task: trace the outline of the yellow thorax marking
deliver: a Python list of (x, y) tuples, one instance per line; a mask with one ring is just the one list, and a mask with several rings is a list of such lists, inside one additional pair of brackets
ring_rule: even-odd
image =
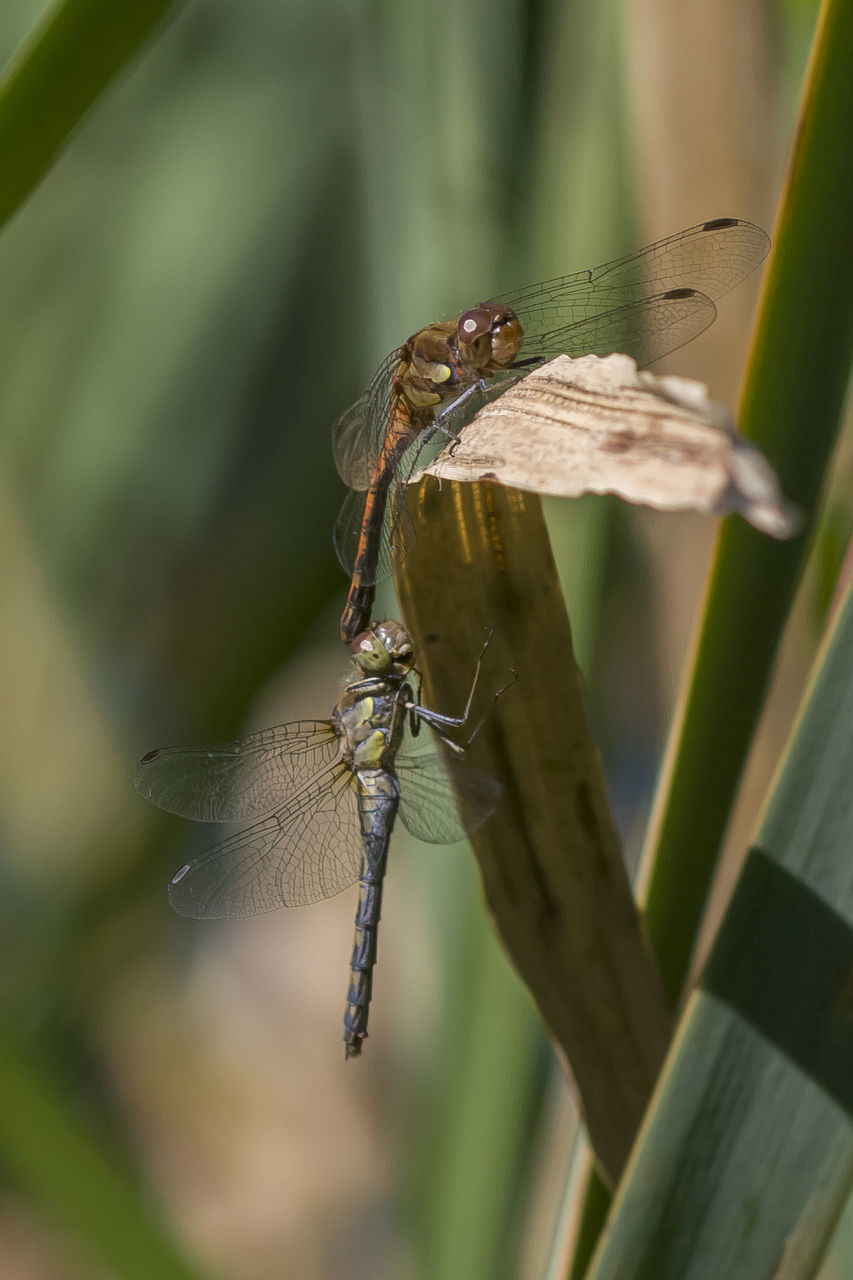
[(377, 728), (369, 737), (359, 744), (354, 753), (354, 761), (358, 767), (377, 767), (381, 764), (382, 756), (386, 748), (387, 743), (385, 733)]

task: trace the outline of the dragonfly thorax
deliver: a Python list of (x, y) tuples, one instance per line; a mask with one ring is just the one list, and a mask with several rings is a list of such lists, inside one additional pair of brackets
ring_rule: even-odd
[(401, 677), (393, 676), (385, 679), (375, 678), (359, 682), (348, 689), (338, 703), (333, 713), (332, 722), (342, 741), (342, 751), (345, 762), (354, 770), (383, 768), (391, 769), (402, 736), (404, 717), (404, 702), (412, 699), (411, 690)]
[(512, 309), (499, 302), (489, 301), (463, 314), (457, 322), (445, 321), (432, 324), (412, 335), (401, 349), (399, 365), (395, 375), (395, 386), (413, 410), (430, 410), (457, 397), (467, 387), (513, 364), (522, 345), (523, 335), (521, 324)]
[(414, 410), (427, 409), (439, 404), (455, 392), (459, 382), (458, 364), (454, 353), (456, 325), (452, 322), (437, 322), (419, 331), (410, 337), (401, 349), (399, 363), (395, 376), (396, 388)]

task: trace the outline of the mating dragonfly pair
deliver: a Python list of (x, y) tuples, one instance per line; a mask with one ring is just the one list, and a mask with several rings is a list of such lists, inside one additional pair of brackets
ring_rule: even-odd
[[(367, 1029), (383, 882), (390, 836), (397, 812), (412, 834), (431, 843), (451, 843), (476, 830), (497, 807), (499, 787), (470, 767), (454, 734), (467, 731), (483, 654), (478, 657), (467, 705), (457, 718), (423, 706), (411, 641), (398, 622), (370, 623), (375, 584), (391, 571), (391, 557), (403, 555), (412, 538), (404, 487), (426, 447), (440, 434), (454, 440), (477, 409), (536, 365), (559, 354), (574, 356), (623, 352), (646, 365), (698, 336), (716, 317), (714, 301), (747, 276), (765, 257), (770, 242), (762, 229), (738, 219), (719, 219), (701, 224), (616, 261), (484, 302), (453, 321), (441, 321), (420, 330), (383, 362), (365, 392), (334, 426), (335, 464), (351, 490), (335, 526), (335, 546), (352, 583), (341, 619), (341, 636), (351, 647), (356, 671), (328, 721), (296, 721), (237, 741), (200, 748), (154, 750), (141, 759), (135, 780), (140, 793), (163, 809), (197, 821), (254, 822), (177, 871), (168, 890), (175, 911), (198, 919), (243, 916), (320, 901), (360, 882), (344, 1033), (347, 1058), (359, 1054)], [(444, 751), (417, 749), (421, 727), (443, 741)]]

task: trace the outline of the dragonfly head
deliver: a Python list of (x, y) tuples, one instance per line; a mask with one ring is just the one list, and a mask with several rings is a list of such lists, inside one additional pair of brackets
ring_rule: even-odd
[(376, 623), (370, 628), (357, 635), (351, 644), (351, 650), (355, 663), (367, 675), (381, 675), (390, 671), (395, 663), (407, 668), (413, 664), (414, 656), (411, 641), (407, 633), (400, 623), (392, 620)]
[(457, 347), (461, 356), (475, 368), (487, 371), (494, 367), (505, 368), (513, 363), (521, 348), (523, 337), (522, 327), (514, 311), (507, 305), (498, 301), (488, 301), (464, 313), (457, 322), (456, 333)]

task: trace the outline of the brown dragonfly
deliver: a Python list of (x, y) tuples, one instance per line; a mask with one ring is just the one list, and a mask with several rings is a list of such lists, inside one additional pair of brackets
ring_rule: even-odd
[(403, 555), (414, 537), (405, 501), (405, 485), (431, 443), (444, 437), (454, 438), (485, 401), (500, 394), (532, 367), (561, 354), (572, 356), (626, 353), (645, 366), (696, 338), (717, 317), (714, 302), (750, 274), (766, 256), (770, 241), (763, 229), (743, 220), (723, 218), (702, 223), (609, 263), (502, 295), (463, 313), (457, 320), (439, 321), (419, 330), (382, 362), (366, 390), (333, 426), (333, 449), (338, 472), (350, 489), (335, 525), (336, 553), (352, 580), (341, 620), (341, 638), (347, 643), (368, 626), (376, 583), (391, 573), (393, 555)]

